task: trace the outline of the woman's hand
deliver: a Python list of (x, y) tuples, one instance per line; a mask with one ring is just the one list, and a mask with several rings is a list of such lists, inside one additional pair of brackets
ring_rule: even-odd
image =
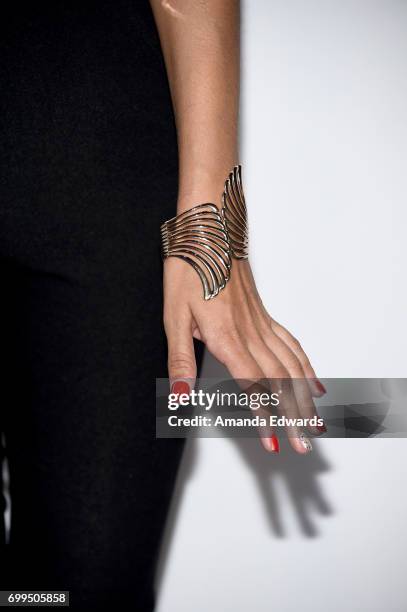
[[(173, 392), (189, 392), (184, 380), (196, 380), (196, 371), (193, 338), (201, 340), (216, 359), (225, 365), (234, 379), (279, 379), (282, 383), (283, 392), (279, 412), (290, 418), (310, 418), (317, 415), (313, 399), (324, 394), (326, 390), (317, 378), (308, 358), (297, 340), (268, 314), (259, 296), (248, 260), (233, 260), (231, 277), (226, 287), (213, 300), (203, 301), (201, 284), (194, 269), (181, 260), (171, 257), (164, 261), (164, 322), (168, 343), (168, 369)], [(289, 427), (287, 433), (293, 449), (299, 453), (306, 453), (312, 448), (308, 439), (298, 427)], [(261, 440), (265, 449), (272, 452), (279, 452), (278, 438), (270, 431), (267, 435), (261, 434)], [(311, 431), (317, 435), (326, 430), (323, 426)], [(184, 386), (178, 384), (184, 381)]]
[[(199, 202), (213, 202), (220, 206), (220, 195), (229, 172), (239, 161), (238, 125), (240, 85), (240, 3), (235, 0), (194, 2), (179, 0), (172, 6), (159, 0), (150, 0), (159, 34), (169, 81), (176, 123), (179, 156), (178, 215)], [(202, 340), (214, 356), (226, 366), (234, 379), (281, 379), (284, 414), (291, 417), (311, 417), (316, 414), (312, 396), (321, 396), (324, 391), (299, 343), (267, 313), (260, 299), (247, 261), (233, 260), (231, 277), (227, 285), (213, 300), (203, 301), (200, 280), (194, 269), (182, 260), (171, 257), (164, 261), (164, 320), (169, 346), (169, 375), (172, 382), (196, 378), (193, 337)], [(300, 454), (309, 451), (307, 439), (301, 437), (301, 432), (295, 428), (288, 431), (291, 444)], [(271, 434), (261, 437), (264, 447), (269, 451), (278, 450), (278, 439)]]

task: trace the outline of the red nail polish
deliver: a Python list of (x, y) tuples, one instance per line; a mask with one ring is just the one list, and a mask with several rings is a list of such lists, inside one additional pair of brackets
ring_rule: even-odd
[(323, 384), (318, 380), (315, 380), (315, 384), (320, 393), (324, 393), (323, 394), (327, 393), (327, 391)]
[(174, 393), (178, 395), (185, 394), (190, 394), (190, 386), (187, 382), (183, 381), (175, 381), (172, 386), (171, 389), (171, 393)]
[(270, 448), (271, 452), (279, 453), (280, 449), (279, 444), (279, 440), (277, 436), (273, 435), (272, 435), (270, 439)]
[(325, 433), (327, 430), (326, 426), (324, 425), (317, 425), (316, 427), (321, 433)]

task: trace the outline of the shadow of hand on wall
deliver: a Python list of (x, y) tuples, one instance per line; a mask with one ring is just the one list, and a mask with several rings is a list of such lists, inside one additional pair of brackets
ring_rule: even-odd
[(318, 441), (313, 442), (313, 451), (307, 455), (300, 455), (292, 450), (287, 439), (280, 440), (280, 453), (276, 455), (271, 455), (264, 450), (258, 439), (233, 438), (232, 443), (236, 445), (244, 461), (257, 483), (264, 507), (271, 529), (275, 536), (284, 537), (286, 533), (282, 512), (282, 505), (276, 493), (275, 483), (278, 478), (282, 481), (288, 492), (302, 531), (308, 537), (316, 537), (319, 533), (317, 526), (318, 514), (325, 516), (333, 514), (333, 510), (327, 500), (318, 478), (320, 474), (331, 469), (327, 461), (322, 455), (318, 447)]
[[(331, 467), (318, 448), (318, 440), (313, 441), (313, 451), (307, 455), (300, 455), (293, 451), (287, 439), (280, 440), (280, 454), (272, 455), (266, 452), (261, 445), (260, 440), (255, 438), (232, 438), (231, 442), (236, 445), (246, 465), (256, 481), (269, 522), (273, 534), (278, 537), (284, 537), (285, 533), (284, 523), (281, 511), (282, 505), (276, 494), (275, 485), (277, 479), (282, 480), (289, 493), (303, 533), (308, 537), (314, 537), (318, 536), (316, 511), (321, 515), (327, 516), (333, 514), (333, 509), (325, 497), (321, 484), (318, 479), (321, 473), (328, 471)], [(229, 377), (227, 370), (207, 351), (204, 356), (202, 370), (199, 376), (206, 378)]]
[[(287, 439), (280, 439), (280, 454), (274, 455), (266, 452), (257, 438), (232, 438), (224, 442), (234, 444), (241, 455), (245, 466), (257, 483), (259, 493), (269, 522), (271, 534), (277, 537), (285, 537), (286, 533), (282, 514), (283, 500), (276, 495), (275, 485), (278, 478), (282, 481), (290, 495), (290, 499), (298, 519), (301, 530), (306, 537), (318, 537), (319, 533), (317, 526), (318, 516), (328, 516), (333, 514), (333, 510), (325, 495), (319, 479), (321, 474), (332, 469), (327, 460), (322, 456), (317, 439), (313, 440), (313, 451), (306, 455), (300, 455), (292, 450)], [(157, 576), (157, 584), (161, 583), (163, 571), (169, 554), (169, 549), (185, 488), (189, 480), (194, 477), (194, 472), (199, 461), (197, 439), (189, 439), (187, 442), (174, 493), (165, 533)], [(200, 375), (203, 378), (228, 377), (227, 371), (207, 352)]]
[[(282, 500), (275, 494), (275, 483), (278, 478), (283, 481), (288, 491), (302, 531), (306, 537), (319, 537), (316, 512), (320, 515), (327, 516), (332, 515), (333, 511), (324, 494), (321, 484), (318, 479), (321, 473), (328, 471), (331, 467), (318, 449), (317, 442), (313, 444), (313, 451), (307, 455), (299, 455), (292, 450), (287, 439), (280, 440), (280, 454), (272, 455), (264, 450), (258, 438), (234, 438), (225, 441), (236, 445), (248, 470), (255, 479), (269, 523), (271, 532), (276, 537), (284, 538), (286, 534), (282, 511)], [(157, 585), (161, 584), (175, 526), (187, 483), (192, 478), (199, 461), (198, 440), (190, 438), (187, 442), (173, 497), (170, 513), (167, 522), (157, 575)]]

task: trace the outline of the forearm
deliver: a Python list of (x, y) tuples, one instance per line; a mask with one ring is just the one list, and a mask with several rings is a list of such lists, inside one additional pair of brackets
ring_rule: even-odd
[(150, 0), (159, 33), (168, 75), (176, 122), (179, 154), (179, 184), (178, 213), (200, 202), (210, 201), (219, 204), (225, 178), (234, 165), (238, 163), (238, 123), (239, 101), (240, 45), (239, 0), (173, 0), (169, 2), (161, 0)]

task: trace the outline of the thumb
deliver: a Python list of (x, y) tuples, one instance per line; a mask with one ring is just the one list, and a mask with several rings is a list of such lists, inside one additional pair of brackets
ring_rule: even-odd
[(172, 320), (166, 327), (166, 331), (168, 346), (168, 370), (170, 383), (171, 393), (181, 394), (182, 393), (189, 394), (195, 385), (196, 377), (196, 364), (194, 346), (192, 332), (192, 321), (190, 315), (187, 313), (182, 316), (178, 315), (176, 320)]

